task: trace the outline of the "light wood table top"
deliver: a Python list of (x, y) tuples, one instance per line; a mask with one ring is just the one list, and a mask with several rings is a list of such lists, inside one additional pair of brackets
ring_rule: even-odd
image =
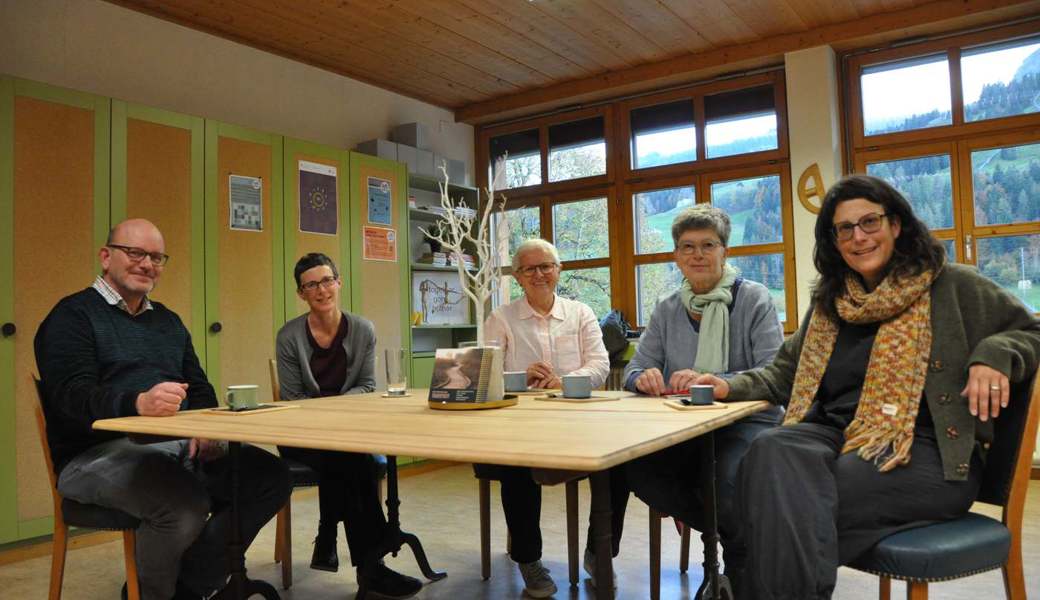
[(678, 411), (665, 406), (661, 398), (634, 396), (626, 392), (596, 392), (616, 396), (620, 400), (585, 403), (546, 402), (522, 397), (516, 406), (489, 410), (447, 411), (429, 409), (426, 389), (411, 389), (406, 398), (386, 398), (377, 393), (294, 401), (300, 408), (239, 416), (192, 410), (170, 417), (128, 417), (95, 421), (96, 429), (184, 438), (192, 437), (320, 449), (430, 458), (463, 462), (476, 462), (582, 471), (603, 470), (714, 430), (770, 406), (766, 401), (734, 402), (721, 409)]

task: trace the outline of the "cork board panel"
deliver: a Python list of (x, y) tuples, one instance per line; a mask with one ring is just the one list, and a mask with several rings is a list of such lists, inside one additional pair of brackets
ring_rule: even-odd
[[(344, 283), (341, 289), (341, 296), (349, 293), (349, 263), (345, 262), (340, 254), (341, 238), (345, 233), (342, 227), (337, 226), (337, 235), (328, 235), (300, 232), (299, 215), (300, 198), (298, 160), (304, 160), (337, 168), (337, 203), (338, 211), (349, 210), (348, 199), (340, 192), (345, 189), (340, 180), (347, 175), (336, 160), (299, 152), (288, 154), (287, 163), (292, 176), (286, 178), (288, 192), (285, 196), (287, 219), (285, 225), (286, 236), (291, 236), (295, 244), (295, 255), (285, 257), (286, 264), (285, 269), (288, 289), (296, 290), (293, 269), (298, 259), (308, 252), (321, 252), (332, 258), (336, 264)], [(308, 311), (308, 306), (297, 294), (293, 294), (295, 298), (293, 303), (287, 307), (287, 320)]]
[[(267, 361), (274, 355), (274, 305), (272, 297), (273, 262), (272, 239), (274, 222), (271, 207), (272, 151), (270, 146), (221, 136), (218, 141), (217, 172), (217, 209), (219, 224), (217, 237), (219, 314), (223, 329), (219, 334), (220, 352), (220, 374), (222, 385), (255, 384), (260, 386), (260, 399), (272, 398)], [(262, 178), (262, 232), (230, 230), (229, 182), (228, 178), (230, 174)], [(218, 396), (223, 398), (223, 390), (218, 390)]]
[(15, 321), (18, 328), (15, 347), (16, 438), (17, 447), (18, 517), (22, 521), (52, 515), (50, 484), (35, 424), (34, 409), (37, 398), (28, 374), (36, 371), (32, 340), (40, 323), (60, 298), (89, 286), (95, 273), (96, 255), (93, 238), (94, 174), (94, 112), (89, 110), (25, 97), (16, 97), (14, 105), (14, 293)]
[[(403, 290), (401, 284), (401, 270), (407, 268), (409, 250), (402, 236), (407, 223), (402, 213), (402, 198), (404, 182), (393, 170), (369, 164), (364, 161), (357, 165), (353, 176), (351, 207), (353, 218), (360, 226), (354, 227), (355, 235), (360, 235), (361, 226), (369, 225), (368, 216), (367, 180), (370, 176), (392, 181), (391, 221), (398, 234), (397, 263), (365, 260), (360, 252), (353, 264), (361, 266), (352, 275), (355, 279), (355, 284), (360, 283), (362, 291), (360, 305), (355, 304), (355, 310), (373, 322), (377, 336), (377, 356), (382, 357), (384, 349), (395, 349), (404, 347), (404, 333), (402, 329), (402, 304), (409, 290)], [(376, 378), (380, 387), (385, 383), (382, 369), (377, 369)], [(370, 224), (378, 227), (386, 225)]]
[[(131, 118), (127, 120), (127, 218), (148, 218), (162, 231), (165, 241), (166, 251), (171, 257), (152, 296), (179, 315), (189, 330), (192, 326), (192, 256), (194, 252), (202, 252), (202, 248), (193, 248), (191, 242), (192, 199), (191, 194), (191, 130)], [(201, 272), (196, 280), (202, 282)]]

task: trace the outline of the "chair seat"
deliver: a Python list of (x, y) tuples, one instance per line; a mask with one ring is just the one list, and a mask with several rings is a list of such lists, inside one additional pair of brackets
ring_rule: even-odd
[(62, 502), (62, 512), (66, 524), (72, 526), (103, 530), (109, 530), (118, 531), (136, 529), (140, 523), (139, 519), (119, 510), (92, 504), (84, 504), (63, 497)]
[(922, 581), (938, 581), (957, 578), (1001, 567), (1008, 559), (1011, 537), (1009, 531), (1000, 521), (975, 513), (968, 514), (952, 521), (907, 530), (889, 536), (880, 541), (873, 549), (850, 565), (856, 569), (901, 580)]
[(320, 478), (319, 473), (304, 463), (288, 458), (283, 457), (282, 460), (288, 468), (293, 487), (302, 487), (315, 486), (319, 484)]

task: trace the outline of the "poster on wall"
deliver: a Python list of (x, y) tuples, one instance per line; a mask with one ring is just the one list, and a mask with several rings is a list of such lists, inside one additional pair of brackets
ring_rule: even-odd
[(231, 230), (256, 231), (262, 231), (262, 178), (234, 175), (229, 175), (229, 196), (230, 226)]
[(303, 160), (298, 160), (299, 188), (299, 228), (300, 232), (330, 235), (336, 235), (338, 222), (337, 189), (337, 167)]
[(458, 276), (456, 272), (414, 271), (412, 275), (412, 284), (413, 312), (415, 324), (424, 325), (470, 325), (470, 302), (462, 290)]
[(369, 260), (393, 262), (397, 262), (397, 249), (396, 230), (387, 228), (379, 227), (363, 226), (363, 260)]
[(388, 225), (392, 225), (392, 215), (391, 208), (392, 188), (390, 180), (373, 177), (367, 177), (368, 201), (368, 222), (377, 224)]

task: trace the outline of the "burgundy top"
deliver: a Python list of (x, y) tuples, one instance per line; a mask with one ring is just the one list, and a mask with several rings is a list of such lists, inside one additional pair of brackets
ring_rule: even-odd
[(346, 318), (341, 318), (339, 328), (329, 347), (324, 349), (317, 343), (310, 329), (309, 324), (305, 327), (308, 341), (313, 351), (309, 361), (309, 365), (320, 390), (320, 397), (341, 395), (346, 378), (348, 365), (346, 352), (343, 346), (343, 341), (347, 334), (348, 323)]

